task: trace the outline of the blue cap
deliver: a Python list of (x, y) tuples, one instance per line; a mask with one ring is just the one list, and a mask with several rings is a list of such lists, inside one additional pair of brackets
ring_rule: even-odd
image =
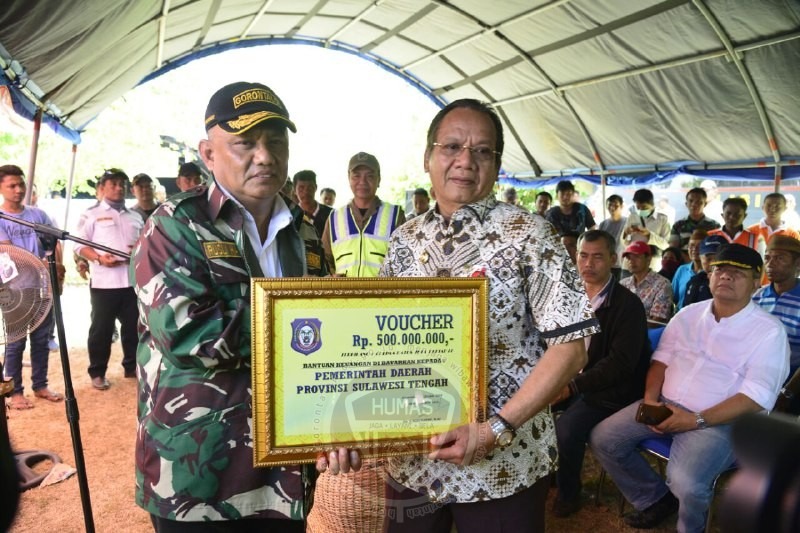
[(705, 238), (700, 245), (699, 251), (700, 255), (713, 254), (718, 253), (720, 245), (728, 244), (728, 241), (723, 237), (719, 235), (712, 235)]

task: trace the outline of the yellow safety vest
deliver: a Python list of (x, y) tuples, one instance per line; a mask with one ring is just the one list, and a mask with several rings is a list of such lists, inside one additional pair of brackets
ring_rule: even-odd
[(330, 217), (330, 226), (331, 248), (337, 274), (344, 274), (349, 277), (373, 277), (377, 276), (387, 251), (390, 234), (396, 229), (399, 210), (398, 206), (382, 202), (377, 211), (369, 219), (362, 230), (359, 229), (348, 206), (335, 210)]

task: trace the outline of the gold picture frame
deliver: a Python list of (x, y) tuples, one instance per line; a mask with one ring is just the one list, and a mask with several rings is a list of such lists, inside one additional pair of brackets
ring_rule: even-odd
[(484, 420), (486, 410), (488, 330), (487, 306), (488, 280), (484, 278), (328, 278), (256, 278), (251, 281), (254, 465), (261, 467), (315, 462), (318, 452), (344, 447), (359, 449), (364, 457), (379, 457), (426, 452), (430, 436), (467, 423)]

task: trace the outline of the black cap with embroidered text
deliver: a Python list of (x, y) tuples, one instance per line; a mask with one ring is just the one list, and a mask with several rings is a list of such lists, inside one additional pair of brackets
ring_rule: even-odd
[(205, 116), (205, 127), (206, 131), (217, 125), (227, 132), (238, 135), (267, 120), (278, 120), (287, 126), (292, 132), (296, 132), (296, 126), (289, 118), (289, 114), (281, 99), (268, 87), (262, 84), (246, 82), (236, 82), (223, 87), (214, 94), (209, 101)]
[(759, 274), (761, 273), (763, 266), (763, 261), (760, 255), (756, 250), (740, 244), (732, 243), (731, 244), (720, 246), (715, 259), (711, 262), (711, 266), (718, 266), (727, 265), (746, 270), (752, 270)]

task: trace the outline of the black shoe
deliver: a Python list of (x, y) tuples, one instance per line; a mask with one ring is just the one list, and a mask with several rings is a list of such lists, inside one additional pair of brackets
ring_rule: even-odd
[(667, 492), (668, 493), (658, 501), (642, 511), (635, 511), (624, 516), (624, 522), (631, 527), (639, 529), (653, 529), (665, 519), (676, 512), (679, 506), (678, 500), (673, 496), (671, 492)]
[(137, 374), (135, 369), (133, 370), (125, 370), (124, 373), (124, 377), (127, 378), (137, 378)]
[(557, 497), (553, 500), (552, 511), (554, 515), (559, 518), (566, 518), (578, 512), (582, 506), (579, 498), (572, 500), (562, 500)]

